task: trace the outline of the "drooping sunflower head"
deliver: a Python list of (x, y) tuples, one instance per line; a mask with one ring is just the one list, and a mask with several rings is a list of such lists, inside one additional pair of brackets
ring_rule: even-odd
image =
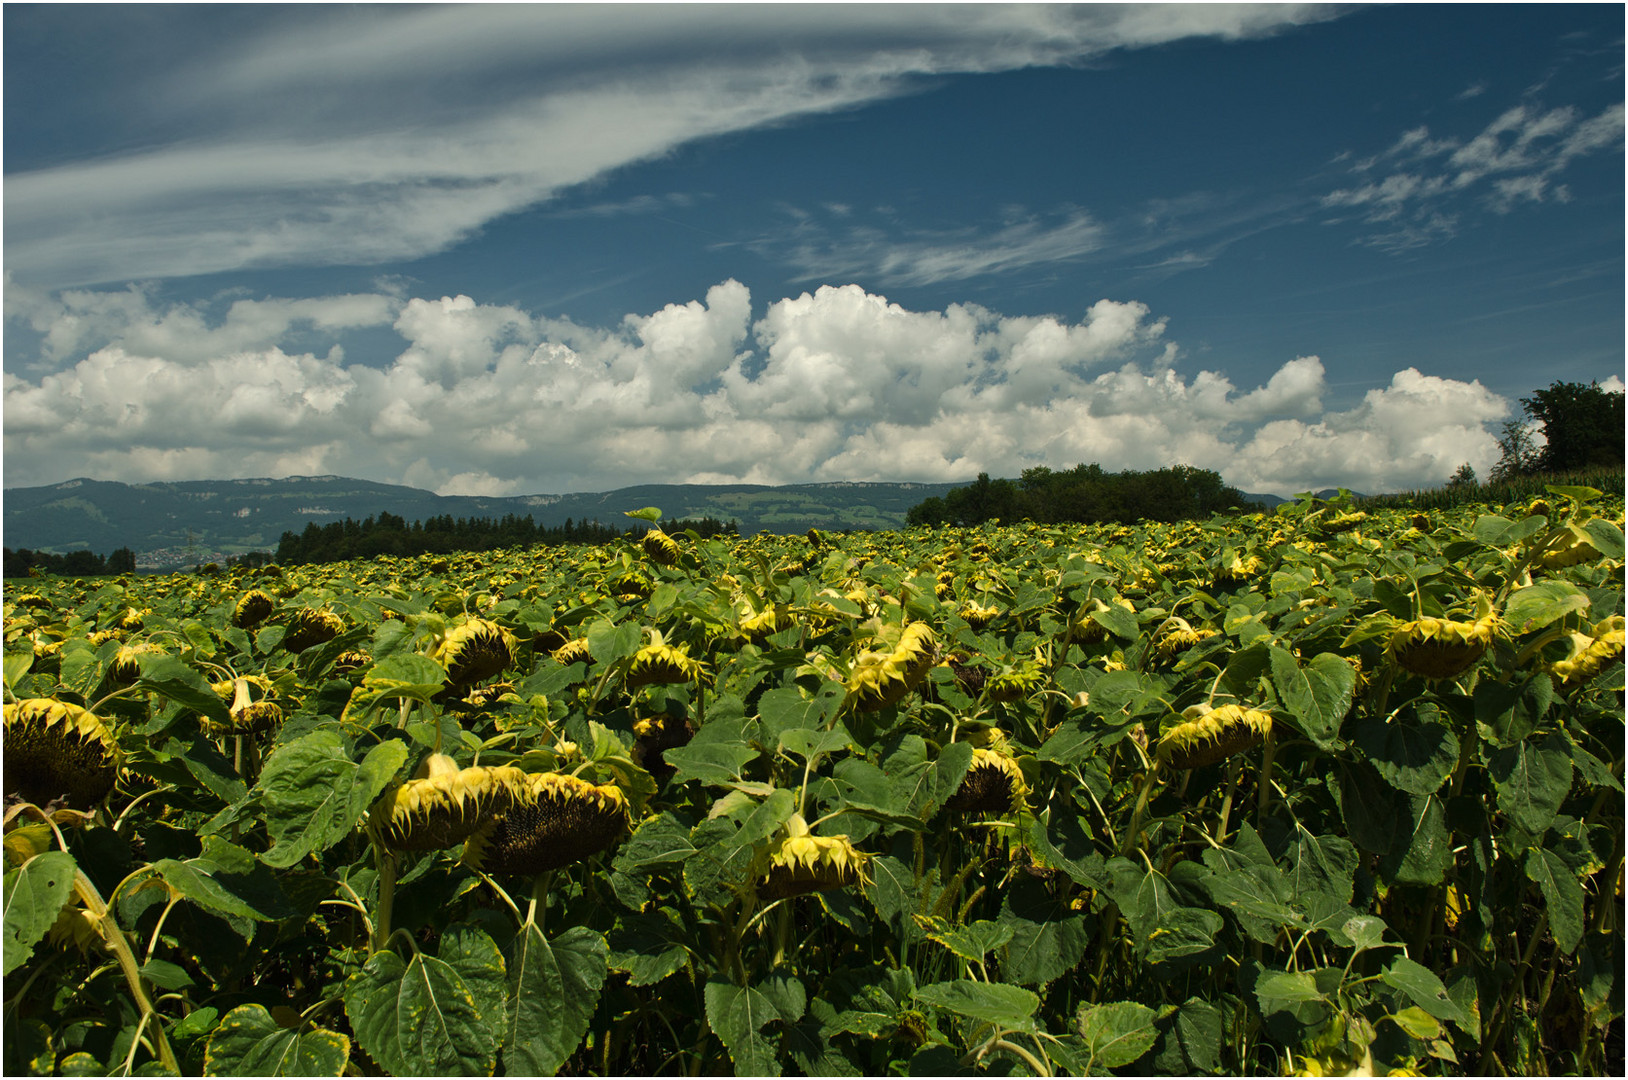
[[(1107, 639), (1108, 629), (1096, 616), (1100, 613), (1110, 610), (1108, 602), (1093, 597), (1076, 615), (1070, 623), (1066, 632), (1067, 643), (1085, 646), (1099, 644)], [(1115, 606), (1131, 612), (1135, 611), (1134, 605), (1127, 599), (1116, 597), (1112, 602)]]
[(990, 700), (1006, 702), (1025, 698), (1043, 688), (1047, 681), (1046, 671), (1042, 664), (1034, 660), (1024, 660), (1006, 666), (988, 678), (985, 688)]
[(1206, 627), (1194, 628), (1182, 618), (1174, 617), (1169, 619), (1165, 630), (1155, 641), (1154, 652), (1161, 659), (1169, 660), (1207, 639), (1216, 635), (1216, 630)]
[(801, 814), (793, 814), (779, 843), (765, 852), (754, 865), (755, 891), (761, 900), (775, 900), (845, 887), (868, 881), (865, 872), (870, 856), (855, 849), (846, 835), (813, 836)]
[(1216, 571), (1215, 580), (1218, 585), (1236, 584), (1255, 578), (1266, 565), (1257, 555), (1252, 554), (1246, 555), (1236, 552)]
[(346, 628), (341, 616), (325, 610), (303, 608), (292, 613), (287, 623), (282, 645), (288, 651), (297, 653), (331, 640)]
[(116, 781), (121, 752), (105, 721), (82, 707), (48, 698), (35, 698), (5, 704), (3, 711), (4, 735), (4, 788), (7, 795), (16, 794), (41, 807), (61, 797), (75, 807), (90, 807), (107, 795)]
[(108, 681), (115, 686), (127, 686), (140, 677), (140, 657), (144, 655), (161, 655), (166, 652), (159, 644), (152, 642), (142, 642), (135, 645), (121, 646), (110, 663), (107, 675)]
[(349, 650), (338, 655), (333, 661), (332, 672), (337, 675), (347, 675), (361, 670), (372, 664), (372, 658), (367, 653), (355, 650)]
[(1564, 536), (1538, 558), (1538, 565), (1546, 569), (1561, 569), (1602, 558), (1601, 552), (1592, 544), (1589, 534), (1574, 522), (1566, 524)]
[(258, 589), (252, 589), (245, 593), (235, 605), (231, 619), (233, 625), (239, 628), (246, 629), (252, 628), (271, 616), (275, 610), (275, 602), (271, 596)]
[(776, 604), (757, 612), (751, 612), (749, 605), (745, 609), (746, 613), (741, 616), (738, 623), (740, 632), (755, 643), (760, 644), (773, 634), (790, 628), (796, 625), (796, 620), (789, 612), (784, 604)]
[(700, 682), (705, 678), (705, 670), (701, 662), (690, 658), (686, 645), (668, 645), (658, 631), (652, 631), (652, 642), (640, 648), (633, 656), (627, 670), (627, 686), (630, 690), (649, 685)]
[(630, 808), (625, 796), (616, 785), (597, 785), (566, 773), (527, 774), (514, 802), (467, 839), (462, 856), (463, 864), (490, 874), (533, 875), (575, 863), (611, 846), (627, 832)]
[(676, 565), (681, 553), (680, 547), (674, 539), (658, 528), (652, 528), (643, 535), (641, 545), (645, 553), (653, 562), (665, 567)]
[(419, 768), (413, 778), (384, 790), (370, 812), (369, 827), (379, 843), (394, 851), (422, 851), (454, 847), (515, 803), (526, 788), (529, 775), (511, 766), (459, 768), (455, 760), (446, 754), (431, 754)]
[(695, 727), (687, 718), (663, 712), (637, 721), (632, 728), (636, 739), (632, 752), (633, 761), (661, 781), (676, 771), (675, 767), (666, 764), (664, 757), (666, 751), (687, 745), (695, 733)]
[(1594, 626), (1588, 634), (1574, 633), (1569, 636), (1568, 656), (1550, 666), (1551, 672), (1564, 683), (1575, 685), (1588, 681), (1611, 663), (1622, 659), (1624, 654), (1625, 621), (1622, 615), (1612, 615)]
[(515, 637), (506, 628), (484, 619), (471, 618), (446, 633), (433, 652), (432, 658), (448, 670), (448, 683), (456, 687), (468, 687), (497, 675), (514, 663), (517, 644)]
[(554, 650), (551, 654), (556, 661), (563, 665), (578, 663), (592, 664), (594, 662), (587, 638), (579, 638), (568, 641)]
[(1368, 520), (1367, 512), (1358, 511), (1356, 512), (1340, 512), (1313, 518), (1313, 524), (1318, 531), (1326, 536), (1353, 530)]
[(1184, 720), (1164, 732), (1157, 744), (1156, 754), (1162, 762), (1179, 769), (1193, 769), (1205, 766), (1242, 752), (1262, 741), (1271, 732), (1272, 720), (1269, 713), (1229, 703), (1213, 709), (1197, 710), (1197, 715)]
[(1485, 652), (1502, 630), (1502, 623), (1485, 598), (1481, 597), (1477, 617), (1469, 619), (1452, 619), (1427, 616), (1401, 624), (1393, 631), (1388, 647), (1389, 653), (1404, 670), (1433, 681), (1452, 678), (1469, 669)]
[(1001, 614), (1000, 609), (990, 606), (985, 606), (970, 602), (961, 607), (957, 614), (975, 631), (981, 631), (986, 628)]
[(882, 648), (861, 652), (854, 663), (851, 675), (847, 682), (848, 698), (859, 711), (873, 711), (898, 702), (923, 679), (936, 661), (936, 642), (930, 626), (924, 622), (913, 622), (898, 632), (895, 645), (887, 647), (892, 628), (877, 636)]
[(974, 748), (972, 761), (961, 783), (945, 804), (945, 808), (958, 812), (1003, 814), (1016, 811), (1023, 805), (1028, 789), (1016, 761), (1001, 748)]

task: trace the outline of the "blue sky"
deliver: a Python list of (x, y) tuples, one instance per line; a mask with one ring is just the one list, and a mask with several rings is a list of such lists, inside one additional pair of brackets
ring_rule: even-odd
[(1112, 469), (1196, 464), (1249, 491), (1435, 486), (1466, 460), (1483, 475), (1497, 461), (1496, 433), (1530, 393), (1558, 379), (1620, 386), (1624, 368), (1623, 9), (1618, 5), (1267, 6), (663, 5), (658, 6), (5, 6), (5, 484), (33, 486), (82, 475), (134, 481), (339, 473), (457, 493), (517, 494), (606, 489), (641, 482), (958, 480), (1094, 461)]

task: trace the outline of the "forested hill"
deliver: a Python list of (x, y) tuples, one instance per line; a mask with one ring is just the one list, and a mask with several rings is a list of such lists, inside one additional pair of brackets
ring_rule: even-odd
[(625, 511), (658, 506), (667, 518), (706, 518), (737, 522), (742, 535), (765, 531), (792, 535), (812, 527), (825, 530), (901, 528), (909, 509), (927, 497), (945, 495), (953, 484), (833, 483), (772, 487), (761, 485), (642, 485), (609, 492), (504, 497), (444, 496), (414, 488), (334, 476), (135, 484), (80, 479), (42, 487), (4, 490), (4, 546), (60, 552), (85, 549), (102, 554), (125, 548), (134, 550), (139, 567), (188, 565), (258, 550), (274, 550), (284, 532), (301, 533), (310, 521), (322, 525), (386, 513), (412, 521), (444, 517), (500, 519), (512, 514), (548, 528), (594, 521), (626, 527)]

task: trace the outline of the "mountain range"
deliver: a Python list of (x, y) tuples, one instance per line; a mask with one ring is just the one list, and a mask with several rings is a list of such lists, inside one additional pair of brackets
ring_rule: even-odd
[[(4, 546), (62, 553), (83, 548), (103, 555), (123, 547), (134, 551), (139, 569), (193, 565), (253, 551), (274, 551), (283, 532), (350, 518), (359, 521), (386, 511), (412, 522), (445, 515), (464, 518), (530, 517), (545, 528), (592, 520), (625, 528), (627, 511), (656, 505), (668, 520), (701, 517), (737, 522), (742, 536), (764, 531), (791, 535), (808, 530), (884, 530), (904, 527), (907, 510), (931, 496), (943, 496), (959, 483), (838, 482), (780, 486), (750, 485), (638, 485), (609, 492), (499, 497), (438, 495), (427, 490), (330, 475), (326, 476), (170, 482), (135, 484), (81, 478), (47, 486), (4, 489)], [(1273, 495), (1247, 495), (1269, 506), (1285, 501)]]

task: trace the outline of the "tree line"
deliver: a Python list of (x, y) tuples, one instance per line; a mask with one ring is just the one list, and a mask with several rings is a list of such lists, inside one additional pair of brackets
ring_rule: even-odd
[[(593, 520), (578, 521), (568, 518), (562, 526), (540, 527), (529, 514), (521, 517), (509, 513), (501, 518), (455, 518), (447, 514), (409, 523), (404, 518), (385, 512), (357, 521), (350, 518), (324, 525), (309, 522), (301, 533), (283, 532), (276, 551), (276, 562), (285, 565), (331, 562), (385, 555), (399, 557), (546, 545), (607, 543), (631, 532), (645, 530), (643, 524), (622, 529)], [(738, 532), (737, 524), (707, 517), (670, 523), (669, 530), (692, 529), (703, 538)]]
[(4, 578), (25, 577), (34, 569), (43, 574), (80, 577), (113, 575), (136, 572), (135, 553), (127, 547), (121, 547), (105, 557), (88, 550), (78, 550), (60, 554), (32, 550), (25, 548), (14, 550), (8, 547), (3, 549), (3, 574)]
[(1041, 524), (1131, 522), (1144, 519), (1165, 522), (1204, 517), (1220, 511), (1253, 508), (1237, 489), (1226, 485), (1216, 472), (1182, 465), (1150, 471), (1127, 470), (1111, 473), (1094, 463), (1059, 472), (1040, 466), (1024, 470), (1019, 480), (995, 479), (982, 472), (973, 484), (953, 489), (942, 497), (931, 497), (907, 511), (908, 524), (970, 526), (997, 519), (1008, 523), (1026, 519)]

